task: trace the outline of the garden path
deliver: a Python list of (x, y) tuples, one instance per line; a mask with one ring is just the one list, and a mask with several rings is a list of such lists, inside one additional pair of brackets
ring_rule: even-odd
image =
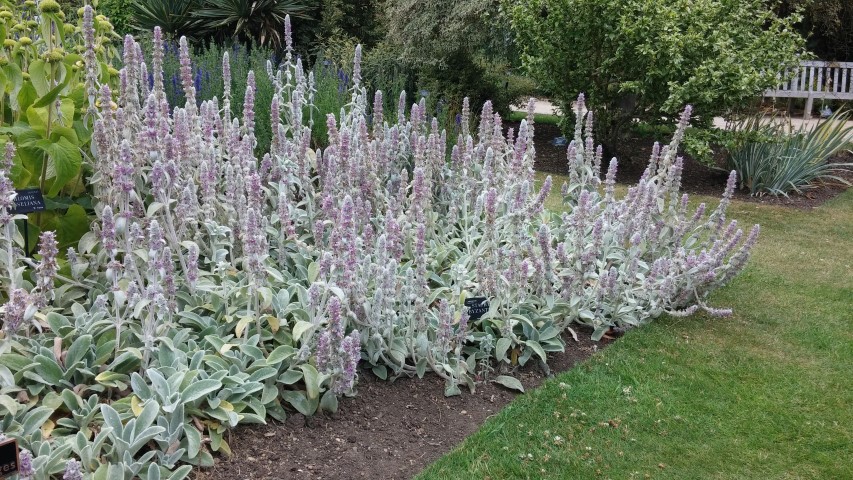
[[(807, 120), (800, 118), (790, 118), (789, 130), (796, 131), (803, 127), (807, 129), (815, 128), (823, 120), (818, 118), (814, 118)], [(548, 100), (537, 100), (535, 106), (535, 114), (560, 115), (560, 109)], [(714, 126), (718, 128), (726, 128), (726, 120), (722, 117), (715, 117), (714, 122)], [(512, 108), (517, 111), (525, 111), (524, 105), (513, 105)], [(853, 128), (853, 120), (847, 122), (847, 126)], [(851, 131), (850, 138), (853, 142), (853, 131)]]

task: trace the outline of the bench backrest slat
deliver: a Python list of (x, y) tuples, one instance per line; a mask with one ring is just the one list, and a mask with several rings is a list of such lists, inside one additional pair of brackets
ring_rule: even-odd
[(800, 62), (799, 66), (792, 70), (787, 69), (778, 75), (779, 81), (778, 86), (765, 92), (766, 97), (833, 99), (853, 100), (853, 62), (833, 62), (810, 60)]

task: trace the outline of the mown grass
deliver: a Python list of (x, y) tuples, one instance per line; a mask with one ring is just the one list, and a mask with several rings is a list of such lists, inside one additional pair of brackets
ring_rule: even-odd
[[(539, 124), (558, 125), (562, 118), (560, 115), (544, 114), (535, 113), (534, 116), (534, 123)], [(527, 115), (526, 112), (516, 111), (512, 111), (509, 116), (508, 121), (515, 122), (519, 122), (524, 119), (525, 119)]]
[[(604, 478), (745, 479), (853, 479), (853, 268), (853, 190), (811, 212), (735, 201), (729, 213), (743, 225), (762, 224), (761, 238), (747, 270), (732, 283), (712, 296), (711, 305), (734, 307), (734, 317), (716, 320), (700, 314), (686, 319), (663, 318), (642, 329), (636, 330), (574, 369), (557, 376), (538, 389), (521, 396), (467, 440), (418, 476), (422, 479), (484, 478), (499, 479)], [(713, 198), (698, 198), (693, 200), (714, 203)]]

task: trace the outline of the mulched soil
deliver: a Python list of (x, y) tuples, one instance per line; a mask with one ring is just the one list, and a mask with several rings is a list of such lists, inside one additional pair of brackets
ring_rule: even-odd
[[(368, 371), (361, 371), (357, 397), (341, 399), (338, 412), (332, 416), (320, 415), (308, 418), (298, 414), (291, 415), (285, 423), (271, 422), (267, 425), (239, 427), (230, 434), (228, 440), (233, 452), (231, 458), (217, 457), (215, 467), (194, 471), (194, 479), (201, 480), (277, 479), (284, 478), (327, 479), (361, 478), (409, 479), (458, 444), (514, 398), (517, 393), (492, 383), (481, 383), (473, 394), (465, 390), (461, 396), (445, 398), (443, 380), (430, 373), (422, 379), (401, 378), (392, 383), (381, 381)], [(801, 194), (793, 194), (789, 197), (752, 197), (740, 190), (734, 196), (739, 200), (804, 209), (813, 208), (844, 191), (846, 186), (839, 183), (829, 183)], [(686, 156), (682, 187), (686, 193), (720, 195), (725, 186), (728, 174), (707, 167)], [(635, 184), (645, 168), (654, 140), (637, 136), (628, 140), (616, 155), (620, 162), (618, 182)], [(566, 147), (553, 146), (550, 141), (561, 134), (556, 126), (536, 125), (536, 170), (564, 174), (566, 170)], [(578, 331), (579, 342), (566, 335), (566, 352), (553, 355), (548, 359), (552, 374), (568, 370), (614, 340), (606, 338), (598, 343), (590, 341), (590, 332)], [(540, 385), (548, 376), (537, 366), (528, 365), (514, 374), (528, 390)], [(853, 155), (845, 154), (839, 161), (853, 163)], [(849, 181), (853, 181), (853, 169), (842, 175)]]
[[(196, 471), (194, 478), (198, 480), (280, 479), (285, 478), (316, 479), (409, 479), (450, 450), (519, 394), (492, 383), (481, 383), (473, 394), (464, 388), (461, 396), (444, 397), (444, 381), (435, 375), (429, 374), (422, 379), (401, 378), (392, 383), (382, 381), (366, 370), (359, 373), (358, 393), (355, 397), (341, 399), (338, 412), (332, 416), (320, 415), (308, 418), (298, 414), (291, 415), (284, 424), (273, 422), (266, 425), (236, 428), (228, 440), (234, 456), (216, 458), (215, 467)], [(591, 331), (578, 331), (578, 342), (566, 334), (566, 352), (553, 354), (548, 360), (552, 375), (567, 370), (612, 342), (606, 338), (596, 343), (590, 339)], [(532, 361), (515, 374), (527, 391), (540, 385), (548, 376)]]
[[(799, 194), (794, 192), (787, 197), (782, 196), (778, 197), (771, 196), (753, 197), (745, 190), (737, 190), (734, 196), (737, 200), (770, 205), (780, 205), (800, 209), (811, 209), (842, 193), (848, 186), (838, 181), (829, 181)], [(638, 136), (631, 136), (614, 155), (619, 162), (617, 182), (630, 185), (636, 184), (646, 167), (655, 139)], [(682, 190), (687, 193), (719, 196), (724, 191), (728, 176), (728, 172), (710, 168), (694, 160), (687, 155), (683, 155), (685, 160), (682, 182)], [(551, 125), (537, 124), (535, 134), (536, 162), (534, 168), (539, 171), (562, 174), (566, 174), (566, 146), (556, 147), (551, 142), (554, 138), (562, 135), (558, 127)], [(832, 161), (840, 163), (853, 163), (853, 155), (846, 151)], [(839, 176), (853, 183), (853, 168), (849, 168)], [(658, 138), (662, 145), (669, 143), (669, 138)], [(602, 170), (607, 168), (608, 158), (603, 163)], [(517, 129), (517, 125), (510, 125)]]

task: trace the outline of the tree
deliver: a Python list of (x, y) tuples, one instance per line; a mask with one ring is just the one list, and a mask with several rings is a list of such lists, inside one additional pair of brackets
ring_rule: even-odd
[(318, 27), (318, 36), (321, 43), (333, 42), (343, 42), (348, 40), (352, 43), (361, 44), (365, 48), (372, 48), (383, 38), (384, 30), (380, 13), (383, 7), (383, 0), (320, 0), (320, 21)]
[(634, 117), (655, 122), (663, 117), (672, 118), (687, 104), (694, 105), (694, 124), (709, 124), (713, 117), (741, 104), (778, 83), (777, 74), (797, 62), (804, 53), (804, 40), (795, 30), (796, 15), (785, 18), (778, 18), (763, 0), (504, 0), (524, 63), (529, 72), (567, 113), (572, 101), (579, 92), (585, 92), (587, 100), (598, 116), (598, 127), (607, 145), (614, 146), (619, 134)]
[(788, 15), (802, 11), (803, 20), (799, 27), (799, 31), (808, 37), (808, 49), (821, 59), (835, 61), (853, 61), (853, 3), (848, 0), (782, 0), (776, 8), (777, 13), (781, 16)]
[(468, 96), (475, 111), (485, 100), (492, 100), (497, 110), (506, 111), (515, 98), (514, 77), (507, 73), (512, 62), (508, 26), (500, 8), (500, 0), (398, 0), (387, 2), (386, 17), (387, 32), (386, 43), (398, 52), (399, 59), (412, 70), (417, 72), (419, 85), (446, 100), (451, 111), (460, 109), (463, 97)]

